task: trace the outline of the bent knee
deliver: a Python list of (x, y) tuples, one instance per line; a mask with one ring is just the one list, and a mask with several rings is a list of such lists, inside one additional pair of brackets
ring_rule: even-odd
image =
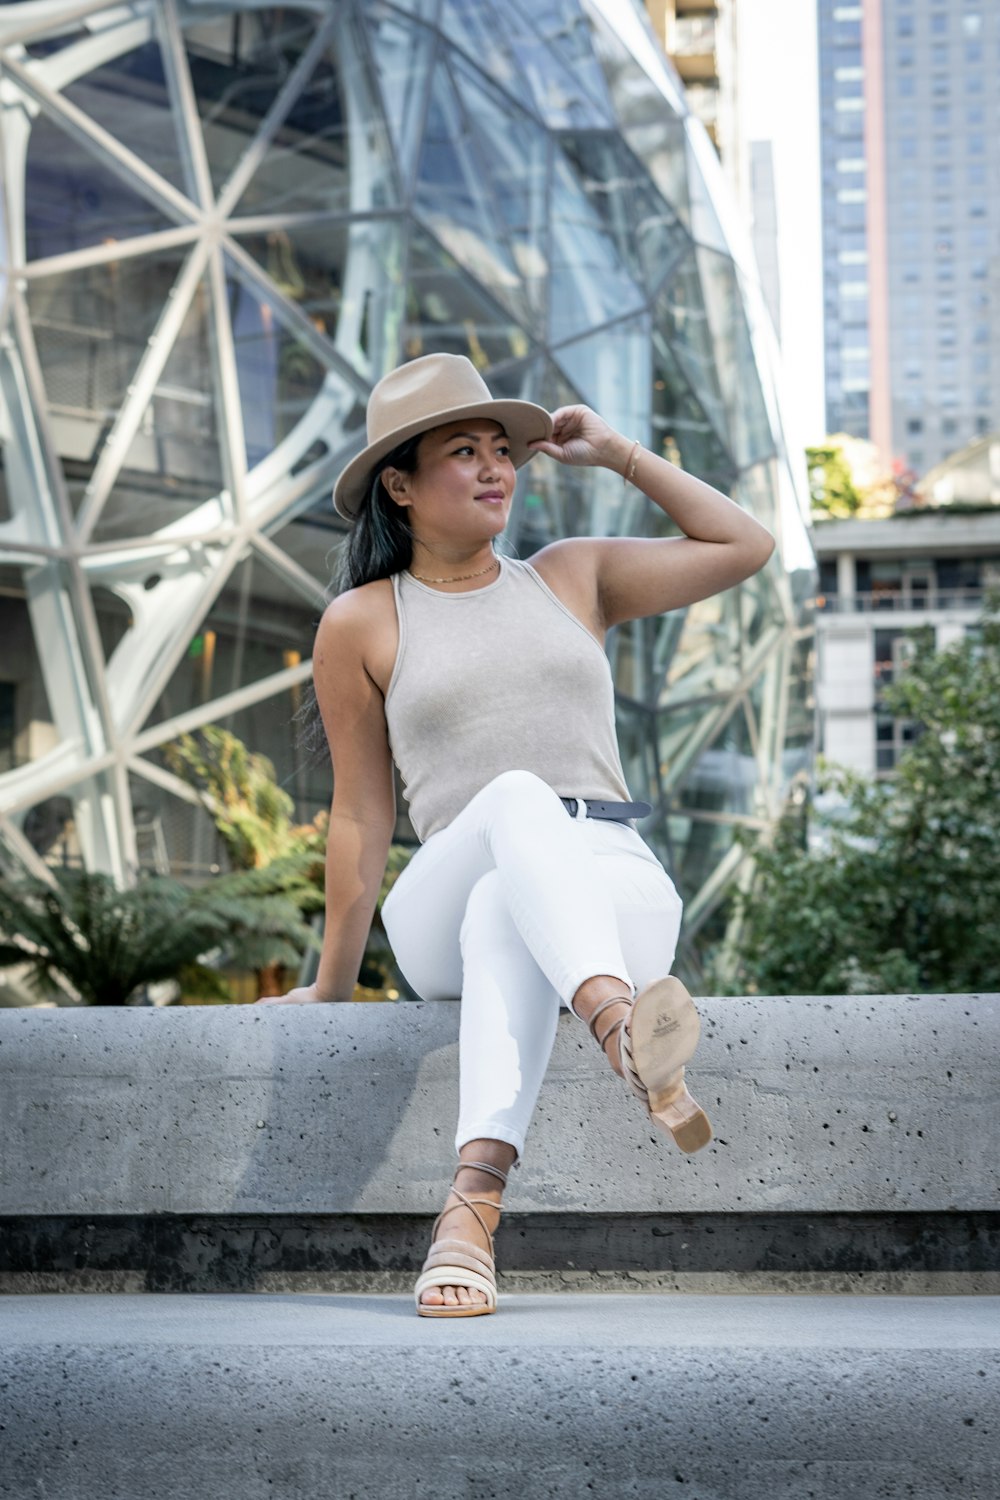
[(540, 801), (549, 804), (558, 803), (557, 795), (543, 779), (534, 773), (523, 769), (511, 769), (497, 775), (482, 791), (490, 794), (491, 800), (500, 801), (505, 807), (536, 806)]

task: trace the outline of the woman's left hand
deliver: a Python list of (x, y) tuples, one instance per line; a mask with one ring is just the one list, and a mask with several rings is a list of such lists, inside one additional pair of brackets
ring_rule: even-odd
[(624, 440), (606, 421), (590, 408), (584, 405), (563, 406), (553, 412), (553, 432), (551, 440), (534, 440), (529, 445), (533, 451), (542, 452), (565, 464), (575, 466), (600, 466), (615, 467)]

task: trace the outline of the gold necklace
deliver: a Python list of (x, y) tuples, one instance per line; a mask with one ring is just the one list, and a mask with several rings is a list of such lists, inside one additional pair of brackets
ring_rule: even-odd
[(440, 583), (462, 581), (482, 576), (498, 565), (500, 559), (496, 556), (488, 567), (473, 573), (446, 578), (429, 578), (422, 575), (417, 575), (411, 571), (411, 576), (419, 581), (427, 583)]

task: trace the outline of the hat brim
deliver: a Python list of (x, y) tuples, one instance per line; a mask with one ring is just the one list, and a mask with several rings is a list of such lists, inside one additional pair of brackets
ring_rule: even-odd
[(369, 475), (376, 464), (403, 441), (418, 434), (464, 418), (479, 417), (494, 420), (502, 425), (510, 442), (510, 456), (515, 468), (522, 466), (536, 451), (528, 447), (530, 441), (551, 439), (553, 427), (552, 418), (546, 409), (534, 403), (516, 399), (494, 399), (451, 408), (435, 413), (431, 421), (424, 416), (391, 432), (365, 448), (342, 471), (333, 488), (333, 504), (338, 513), (350, 521), (356, 519), (368, 488)]

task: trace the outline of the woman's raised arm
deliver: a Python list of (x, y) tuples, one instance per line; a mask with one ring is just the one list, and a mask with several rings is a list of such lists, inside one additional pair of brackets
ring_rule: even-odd
[(543, 550), (550, 567), (563, 562), (579, 576), (580, 569), (591, 571), (597, 615), (605, 629), (629, 619), (659, 614), (713, 595), (738, 583), (763, 567), (776, 545), (771, 534), (747, 512), (715, 488), (616, 432), (592, 409), (580, 405), (561, 408), (553, 414), (553, 440), (533, 442), (532, 447), (570, 465), (605, 467), (625, 476), (678, 525), (684, 536), (671, 538), (571, 538)]

